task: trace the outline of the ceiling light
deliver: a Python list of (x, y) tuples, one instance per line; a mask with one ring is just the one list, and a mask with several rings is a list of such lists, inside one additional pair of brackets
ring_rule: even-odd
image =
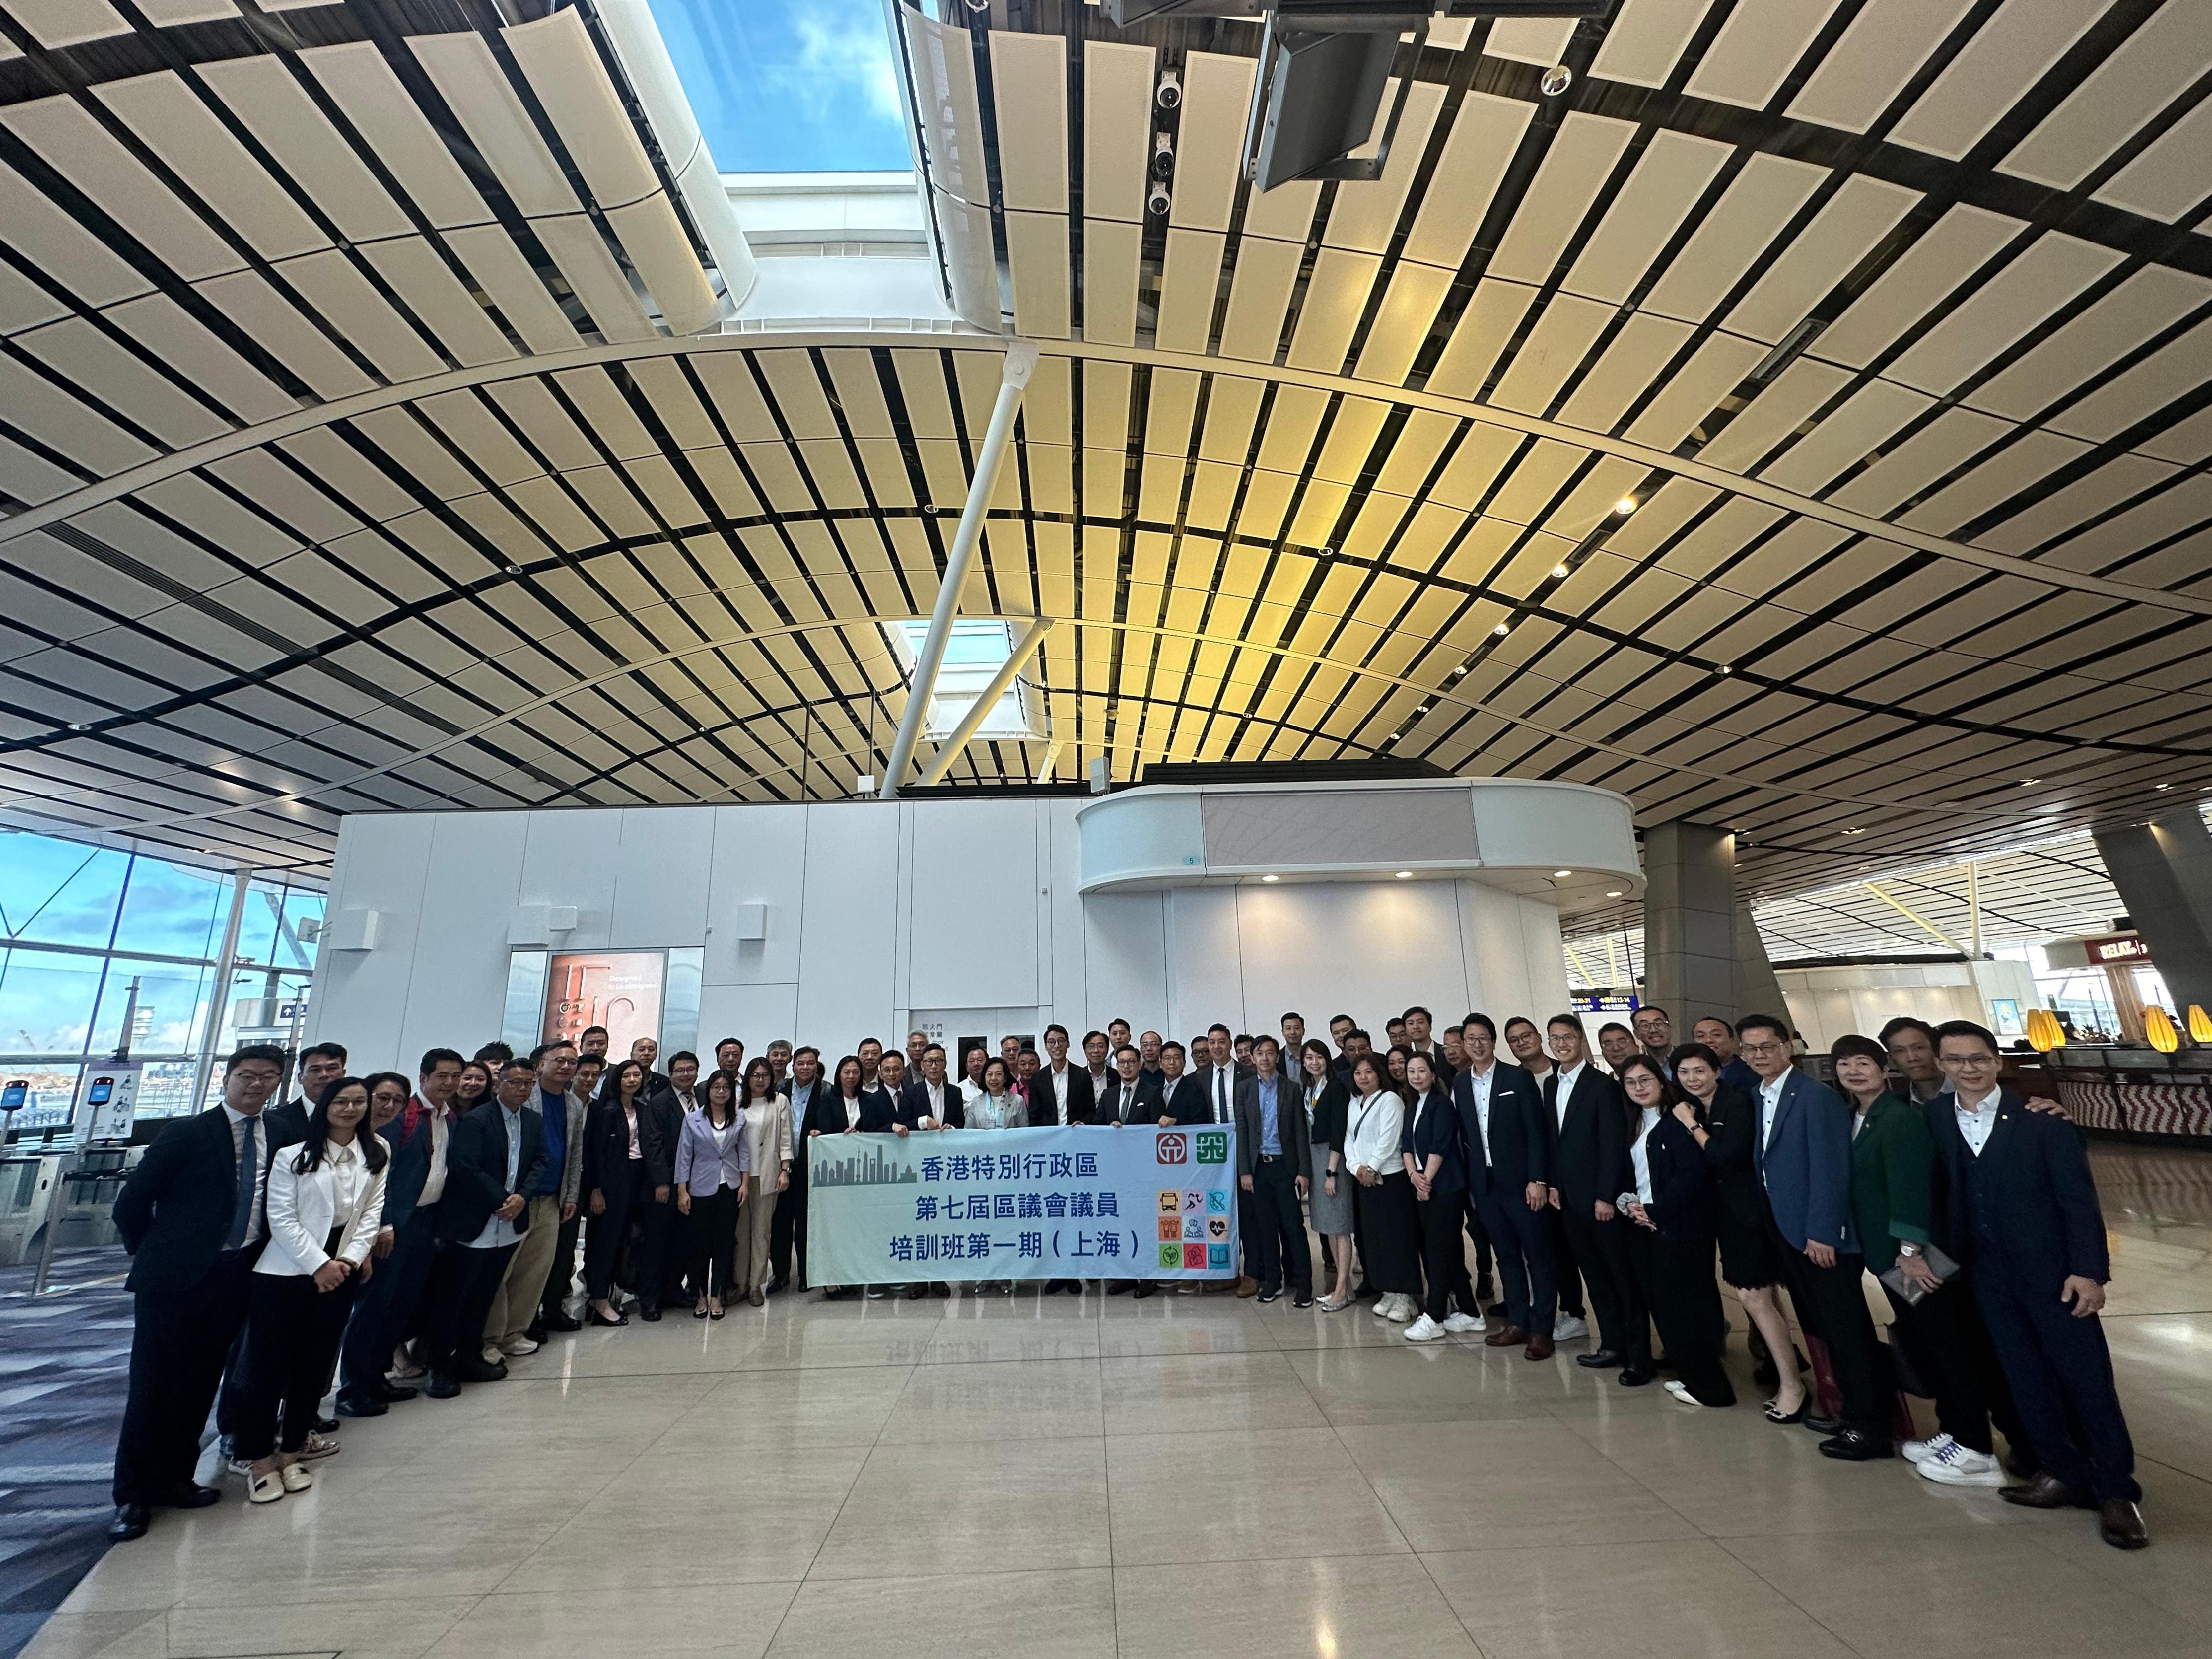
[(1625, 890), (1607, 890), (1605, 896), (1609, 898), (1618, 898), (1625, 896)]
[(1270, 873), (1263, 875), (1261, 878), (1263, 883), (1273, 884), (1279, 882), (1280, 877), (1276, 874)]
[(1850, 827), (1843, 830), (1839, 832), (1844, 836), (1857, 836), (1863, 833), (1863, 829), (1860, 827)]
[(1613, 510), (1618, 515), (1626, 516), (1632, 514), (1638, 507), (1639, 504), (1636, 497), (1632, 495), (1625, 495), (1614, 503)]
[(2156, 791), (2161, 793), (2169, 791), (2172, 787), (2172, 784), (2163, 783), (2155, 786)]
[(1510, 624), (1502, 621), (1493, 628), (1492, 631), (1494, 635), (1500, 637), (1505, 636), (1510, 631)]
[(1563, 563), (1554, 567), (1553, 574), (1555, 579), (1564, 579), (1570, 574), (1568, 567)]
[(1395, 879), (1411, 879), (1414, 872), (1409, 870), (1401, 870), (1395, 872)]
[(2032, 787), (2039, 783), (2039, 779), (2034, 778), (2025, 778), (2020, 781), (2021, 787)]
[(1725, 676), (1732, 675), (1733, 672), (1732, 665), (1724, 664), (1719, 665), (1717, 671), (1719, 675)]
[(1563, 879), (1571, 878), (1574, 872), (1565, 868), (1553, 871), (1553, 878), (1558, 879)]

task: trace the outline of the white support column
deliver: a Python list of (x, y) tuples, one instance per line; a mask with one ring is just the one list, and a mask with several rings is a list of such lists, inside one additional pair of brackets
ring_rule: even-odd
[(221, 1035), (253, 871), (242, 867), (235, 870), (223, 944), (214, 971), (207, 1019), (200, 1039), (191, 1110), (196, 1113), (204, 1107), (217, 1057), (215, 1050)]
[(908, 704), (891, 748), (879, 793), (881, 799), (895, 798), (912, 760), (981, 532), (1023, 397), (1039, 357), (1036, 346), (1024, 340), (1012, 343), (1005, 358), (1002, 382), (978, 457), (963, 514), (957, 528), (928, 631), (915, 665)]
[(939, 744), (921, 781), (922, 787), (938, 783), (994, 708), (1054, 623), (1052, 617), (1040, 616), (1033, 619), (1027, 629), (1014, 644), (1005, 662), (953, 731)]

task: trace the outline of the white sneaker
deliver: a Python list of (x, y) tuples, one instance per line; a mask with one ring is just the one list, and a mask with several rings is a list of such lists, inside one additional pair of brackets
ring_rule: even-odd
[(1372, 1316), (1382, 1320), (1389, 1318), (1396, 1299), (1395, 1293), (1384, 1293), (1377, 1297), (1370, 1307)]
[(1414, 1298), (1410, 1294), (1400, 1293), (1394, 1299), (1393, 1306), (1388, 1317), (1395, 1323), (1406, 1323), (1414, 1319), (1418, 1311)]
[(1486, 1328), (1484, 1320), (1478, 1316), (1470, 1316), (1462, 1311), (1455, 1310), (1444, 1321), (1442, 1327), (1443, 1331), (1455, 1334), (1470, 1334), (1484, 1333)]
[(1940, 1437), (1948, 1442), (1943, 1452), (1917, 1461), (1916, 1471), (1922, 1478), (1942, 1484), (1992, 1489), (2005, 1485), (2006, 1477), (1994, 1455), (1972, 1450), (1946, 1437)]
[(1930, 1438), (1903, 1441), (1899, 1449), (1900, 1455), (1908, 1462), (1916, 1465), (1941, 1455), (1958, 1444), (1948, 1432), (1940, 1432)]
[(1412, 1342), (1427, 1342), (1443, 1340), (1445, 1329), (1424, 1312), (1414, 1322), (1408, 1325), (1402, 1334), (1404, 1340)]
[(509, 1357), (524, 1357), (538, 1352), (541, 1345), (526, 1336), (518, 1336), (500, 1346), (500, 1352)]
[(1700, 1403), (1686, 1385), (1678, 1379), (1667, 1379), (1662, 1385), (1666, 1393), (1685, 1403), (1697, 1405)]
[(1556, 1319), (1553, 1334), (1555, 1342), (1563, 1342), (1587, 1336), (1589, 1328), (1584, 1318), (1562, 1313)]

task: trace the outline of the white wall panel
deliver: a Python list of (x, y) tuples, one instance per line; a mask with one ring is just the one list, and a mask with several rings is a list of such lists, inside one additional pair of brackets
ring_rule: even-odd
[[(396, 1037), (396, 1051), (378, 1060), (412, 1077), (421, 1053), (433, 1046), (451, 1046), (467, 1054), (501, 1030), (508, 969), (508, 924), (520, 884), (531, 815), (520, 812), (440, 814), (434, 820), (425, 879), (420, 891), (422, 918), (404, 1024), (332, 1034), (349, 1045), (350, 1061), (358, 1072), (367, 1064), (356, 1048)], [(382, 938), (370, 957), (383, 955)]]
[[(799, 805), (717, 807), (711, 861), (706, 883), (711, 932), (706, 942), (703, 981), (710, 994), (720, 986), (794, 986), (799, 977), (809, 810)], [(758, 902), (768, 906), (765, 939), (742, 943), (734, 937), (734, 921), (738, 906)]]
[(522, 877), (515, 903), (576, 907), (577, 927), (561, 943), (569, 950), (605, 949), (610, 944), (621, 829), (619, 811), (563, 810), (531, 812)]
[(710, 807), (633, 809), (622, 811), (619, 847), (614, 850), (615, 884), (609, 943), (614, 949), (698, 945), (706, 937), (715, 810)]
[[(1063, 901), (1080, 905), (1087, 985), (1080, 1000), (1064, 999), (1056, 1006), (1055, 1017), (1070, 1029), (1078, 1043), (1086, 1030), (1102, 1027), (1115, 1010), (1139, 1026), (1157, 1025), (1165, 1032), (1170, 1014), (1166, 986), (1169, 957), (1165, 914), (1168, 895), (1158, 893), (1097, 896), (1085, 901)], [(1063, 879), (1059, 891), (1073, 896), (1073, 883)]]
[[(319, 950), (310, 1006), (309, 1039), (347, 1041), (363, 1063), (398, 1059), (398, 1036), (404, 1022), (418, 942), (417, 929), (428, 876), (435, 815), (374, 814), (346, 817), (325, 913), (333, 921), (346, 909), (372, 908), (380, 911), (379, 948), (365, 952)], [(443, 945), (442, 928), (434, 928), (427, 947), (434, 950)], [(496, 1013), (486, 1030), (497, 1030)], [(503, 976), (495, 994), (503, 995)]]
[(1247, 886), (1237, 890), (1238, 950), (1244, 1004), (1243, 1030), (1273, 1032), (1284, 1011), (1302, 1012), (1311, 1031), (1322, 1032), (1333, 1014), (1348, 1011), (1367, 1029), (1380, 1033), (1382, 1020), (1416, 1003), (1431, 1007), (1439, 1029), (1466, 1011), (1467, 977), (1460, 918), (1451, 887), (1443, 884), (1390, 882)]
[(1039, 896), (1037, 830), (1034, 812), (1011, 809), (1007, 802), (937, 802), (912, 809), (908, 1006), (945, 1009), (1032, 1006), (1039, 1000), (1036, 916)]
[(894, 955), (898, 891), (899, 814), (864, 802), (810, 806), (795, 1028), (826, 1052), (848, 1053), (863, 1036), (889, 1028), (895, 1001)]
[[(1165, 1013), (1175, 1030), (1187, 1034), (1218, 1020), (1235, 1030), (1249, 1030), (1244, 1013), (1244, 988), (1239, 949), (1237, 888), (1215, 887), (1172, 890), (1165, 896), (1165, 949), (1170, 965)], [(1094, 990), (1093, 1011), (1105, 1006)]]
[[(705, 1054), (725, 1036), (738, 1036), (745, 1044), (748, 1060), (761, 1053), (775, 1036), (790, 1036), (799, 1030), (797, 1013), (798, 985), (788, 983), (706, 984), (702, 990), (699, 1021), (699, 1052)], [(824, 1065), (834, 1065), (840, 1054), (832, 1052), (825, 1055)], [(793, 1037), (794, 1042), (809, 1042), (814, 1039)]]

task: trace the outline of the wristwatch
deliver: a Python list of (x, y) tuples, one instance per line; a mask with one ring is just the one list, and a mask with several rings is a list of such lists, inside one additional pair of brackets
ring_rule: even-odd
[(1908, 1243), (1899, 1243), (1898, 1253), (1901, 1258), (1917, 1258), (1921, 1253), (1919, 1245)]

